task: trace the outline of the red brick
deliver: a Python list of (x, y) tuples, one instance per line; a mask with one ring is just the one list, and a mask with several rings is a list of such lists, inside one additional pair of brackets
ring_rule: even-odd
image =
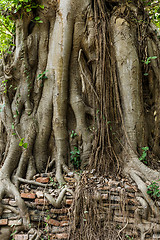
[(66, 182), (75, 183), (77, 181), (73, 178), (67, 177), (64, 177), (64, 179)]
[(35, 194), (33, 193), (21, 193), (21, 197), (25, 199), (35, 199)]
[(14, 237), (15, 240), (28, 240), (29, 238), (28, 239), (28, 234), (16, 234)]
[(48, 219), (50, 220), (44, 220), (49, 224), (57, 227), (60, 226), (60, 222), (56, 220), (52, 219)]
[(60, 226), (65, 227), (63, 226), (68, 226), (69, 225), (69, 221), (61, 221), (60, 224)]
[(8, 223), (8, 219), (0, 219), (0, 225), (7, 225)]
[(42, 183), (48, 183), (49, 181), (49, 177), (40, 177), (36, 179), (37, 182)]
[(67, 205), (71, 205), (73, 201), (73, 199), (66, 199), (66, 203)]
[(44, 199), (40, 199), (36, 198), (35, 201), (36, 205), (48, 205), (48, 201), (43, 198)]
[(8, 226), (13, 226), (11, 225), (18, 226), (22, 225), (22, 219), (17, 219), (13, 220), (9, 220), (8, 222)]
[(51, 211), (51, 213), (59, 214), (63, 214), (68, 213), (69, 208), (68, 210), (68, 208), (63, 208), (61, 209), (53, 209), (49, 210)]
[(67, 239), (68, 238), (68, 234), (66, 233), (58, 233), (60, 234), (56, 234), (56, 237), (59, 239)]
[(68, 221), (69, 220), (69, 216), (65, 215), (61, 215), (56, 218), (60, 221)]

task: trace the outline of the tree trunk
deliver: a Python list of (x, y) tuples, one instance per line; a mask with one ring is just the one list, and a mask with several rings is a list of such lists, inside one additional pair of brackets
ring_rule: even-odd
[[(145, 198), (155, 213), (159, 218), (159, 212), (152, 206), (150, 198), (146, 198), (144, 187), (147, 180), (151, 181), (160, 179), (160, 173), (154, 169), (159, 167), (158, 161), (160, 149), (159, 143), (160, 129), (160, 62), (159, 41), (141, 2), (136, 0), (131, 3), (124, 1), (82, 0), (70, 0), (48, 1), (42, 0), (40, 4), (44, 5), (44, 9), (38, 8), (27, 14), (23, 8), (15, 17), (16, 31), (15, 40), (16, 46), (11, 55), (5, 53), (2, 61), (0, 77), (2, 89), (0, 98), (1, 102), (0, 123), (0, 158), (2, 166), (0, 173), (0, 200), (7, 194), (12, 194), (17, 201), (25, 226), (29, 228), (29, 218), (26, 206), (20, 196), (18, 189), (20, 178), (30, 179), (38, 172), (44, 172), (52, 165), (51, 171), (56, 168), (56, 177), (60, 185), (64, 183), (63, 173), (71, 171), (73, 167), (70, 161), (71, 153), (75, 158), (75, 164), (81, 164), (81, 168), (89, 166), (96, 169), (98, 174), (122, 173), (131, 177), (137, 183)], [(140, 161), (139, 159), (142, 154), (142, 147), (149, 147), (149, 153), (147, 165), (145, 158)], [(42, 23), (38, 23), (34, 20), (35, 16), (39, 16)], [(155, 159), (152, 164), (151, 156)]]

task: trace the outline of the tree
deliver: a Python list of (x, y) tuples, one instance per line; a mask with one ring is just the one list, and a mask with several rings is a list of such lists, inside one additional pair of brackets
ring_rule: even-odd
[[(131, 177), (135, 181), (142, 192), (147, 203), (151, 206), (153, 213), (159, 217), (159, 212), (154, 203), (147, 193), (146, 181), (159, 181), (160, 173), (154, 169), (159, 167), (160, 113), (159, 105), (160, 101), (159, 91), (160, 87), (159, 61), (160, 61), (158, 30), (151, 23), (142, 1), (90, 0), (82, 0), (36, 1), (26, 0), (20, 1), (14, 0), (10, 2), (9, 14), (15, 23), (15, 47), (11, 46), (8, 52), (3, 53), (1, 68), (1, 104), (0, 123), (1, 138), (0, 147), (2, 155), (1, 160), (3, 165), (0, 172), (0, 201), (5, 194), (11, 194), (16, 198), (25, 227), (29, 227), (29, 218), (27, 209), (19, 194), (18, 187), (23, 178), (31, 179), (36, 172), (44, 172), (48, 166), (56, 169), (56, 178), (60, 184), (64, 184), (63, 172), (69, 172), (71, 167), (70, 160), (70, 151), (75, 168), (79, 167), (80, 161), (83, 168), (89, 166), (96, 169), (99, 174), (120, 172)], [(149, 155), (146, 161), (146, 156), (149, 148)], [(1, 203), (1, 212), (3, 212), (3, 207)], [(74, 176), (78, 178), (75, 172)]]

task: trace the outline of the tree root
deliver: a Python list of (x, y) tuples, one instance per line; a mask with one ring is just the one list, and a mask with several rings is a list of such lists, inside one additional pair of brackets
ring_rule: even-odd
[[(34, 229), (35, 233), (33, 235), (30, 239), (31, 240), (39, 240), (42, 234), (41, 232), (36, 230), (37, 229)], [(27, 232), (30, 233), (30, 232), (31, 231)]]
[(3, 208), (6, 209), (10, 210), (16, 214), (18, 215), (19, 213), (20, 212), (13, 207), (8, 205), (2, 205)]
[[(67, 165), (65, 164), (63, 164), (62, 167), (64, 172), (68, 174), (70, 171)], [(77, 182), (81, 179), (80, 178), (74, 171), (74, 178), (75, 178)]]
[[(12, 195), (15, 199), (16, 202), (19, 209), (19, 213), (23, 220), (23, 226), (26, 230), (30, 228), (30, 222), (28, 210), (24, 201), (21, 197), (21, 196), (18, 190), (14, 184), (7, 178), (2, 175), (1, 176), (0, 200), (2, 200), (3, 196), (6, 195), (10, 196)], [(6, 208), (7, 208), (16, 213), (17, 215), (17, 211), (13, 208), (8, 206), (9, 207), (3, 206), (1, 203), (0, 207), (0, 211), (1, 215), (3, 214), (3, 210)]]
[(151, 208), (151, 211), (152, 209), (154, 215), (159, 219), (160, 219), (160, 213), (158, 209), (155, 205), (153, 201), (147, 193), (147, 188), (145, 184), (142, 180), (137, 174), (134, 170), (131, 170), (130, 174), (131, 178), (135, 181), (138, 187), (138, 188), (142, 193), (145, 199)]
[(127, 227), (128, 223), (128, 219), (127, 217), (127, 222), (123, 228), (118, 232), (118, 238), (123, 239), (120, 237), (120, 233)]
[(74, 194), (72, 190), (66, 187), (63, 189), (62, 190), (59, 195), (57, 199), (55, 200), (50, 194), (46, 193), (44, 195), (51, 204), (56, 208), (60, 208), (61, 206), (62, 201), (66, 192), (68, 192), (72, 194), (74, 197)]
[(31, 184), (34, 185), (42, 187), (51, 187), (54, 185), (52, 184), (45, 184), (33, 181), (34, 180), (29, 180), (18, 177), (17, 176), (17, 180), (23, 183)]

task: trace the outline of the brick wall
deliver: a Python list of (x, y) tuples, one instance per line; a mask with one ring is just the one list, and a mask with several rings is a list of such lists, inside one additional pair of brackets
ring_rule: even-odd
[[(139, 230), (143, 227), (146, 233), (144, 239), (160, 239), (160, 221), (153, 216), (150, 212), (147, 218), (143, 218), (143, 211), (142, 207), (136, 198), (142, 196), (135, 184), (126, 179), (122, 179), (115, 181), (103, 178), (97, 178), (92, 175), (91, 178), (93, 178), (102, 197), (104, 209), (109, 209), (110, 213), (110, 222), (115, 224), (120, 233), (121, 237), (124, 239), (141, 239), (143, 233)], [(29, 209), (31, 224), (32, 227), (42, 232), (41, 239), (58, 239), (68, 239), (69, 225), (70, 223), (69, 218), (70, 208), (73, 201), (73, 197), (70, 193), (66, 193), (61, 209), (54, 208), (44, 197), (44, 192), (50, 193), (55, 199), (59, 194), (60, 189), (56, 188), (59, 187), (53, 178), (54, 182), (53, 187), (48, 188), (44, 188), (26, 184), (21, 185), (21, 196), (25, 201)], [(0, 240), (2, 240), (2, 232), (9, 227), (10, 227), (14, 233), (14, 226), (22, 226), (22, 219), (19, 217), (9, 209), (6, 209), (0, 219)], [(20, 240), (28, 240), (32, 239), (34, 232), (32, 228), (29, 233), (25, 233), (21, 232), (13, 235), (11, 239)], [(48, 183), (50, 179), (48, 175), (42, 175), (40, 176), (36, 176), (35, 181), (43, 183)], [(18, 209), (14, 199), (5, 198), (7, 199), (3, 199), (3, 203)], [(75, 181), (73, 178), (66, 176), (65, 179), (69, 186), (74, 190), (75, 188)], [(157, 206), (160, 206), (160, 202), (157, 202)], [(121, 232), (122, 227), (125, 229)]]

